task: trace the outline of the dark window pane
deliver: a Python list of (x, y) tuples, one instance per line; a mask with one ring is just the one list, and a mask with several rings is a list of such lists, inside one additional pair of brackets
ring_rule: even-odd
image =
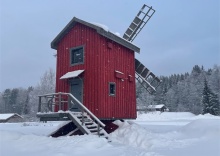
[(71, 64), (83, 63), (83, 47), (79, 48), (71, 50)]
[(115, 83), (109, 83), (109, 94), (111, 95), (115, 95)]

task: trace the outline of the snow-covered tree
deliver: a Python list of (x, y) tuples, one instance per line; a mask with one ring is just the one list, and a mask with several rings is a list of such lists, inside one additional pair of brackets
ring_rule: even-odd
[(153, 104), (153, 96), (151, 96), (139, 82), (136, 82), (136, 98), (137, 104), (139, 108), (146, 108), (148, 105)]
[(205, 78), (204, 85), (203, 94), (202, 98), (203, 110), (203, 114), (208, 113), (212, 114), (213, 115), (219, 115), (220, 112), (219, 107), (219, 101), (217, 95), (212, 92), (208, 85), (208, 83), (206, 79)]
[(219, 98), (220, 96), (220, 66), (214, 65), (214, 66), (209, 75), (210, 75), (208, 81), (208, 83), (210, 84), (210, 88), (211, 87), (213, 92), (218, 95)]
[(28, 89), (26, 91), (26, 95), (25, 96), (27, 97), (24, 98), (25, 100), (23, 104), (23, 114), (30, 114), (30, 108), (31, 110), (30, 101), (30, 94), (33, 90), (33, 87), (28, 87)]
[(54, 93), (55, 91), (55, 72), (51, 67), (50, 69), (46, 71), (40, 79), (40, 82), (37, 87), (37, 90), (42, 94)]
[(204, 82), (204, 87), (202, 97), (203, 110), (203, 114), (210, 113), (210, 106), (211, 96), (211, 92), (208, 86), (206, 78)]
[(44, 73), (40, 79), (39, 84), (35, 87), (28, 87), (27, 89), (23, 88), (19, 88), (7, 89), (3, 91), (0, 95), (0, 113), (17, 113), (23, 115), (29, 119), (30, 118), (36, 118), (36, 114), (38, 106), (38, 95), (46, 94), (55, 92), (55, 73), (53, 69), (49, 69)]
[(30, 92), (29, 96), (30, 108), (30, 112), (29, 114), (33, 119), (34, 117), (35, 119), (38, 108), (38, 95), (48, 94), (50, 93), (54, 93), (55, 91), (55, 71), (51, 68), (45, 72), (40, 79), (40, 80), (39, 84), (35, 87), (34, 87), (33, 91)]
[(11, 99), (10, 101), (11, 93), (11, 89), (7, 89), (2, 93), (2, 97), (4, 104), (3, 103), (4, 107), (4, 113), (9, 113), (11, 108), (10, 103)]
[[(203, 109), (203, 106), (201, 102), (202, 98), (202, 94), (204, 85), (204, 79), (206, 79), (213, 93), (217, 94), (217, 97), (220, 97), (220, 66), (215, 65), (212, 69), (205, 70), (203, 66), (201, 66), (195, 65), (193, 68), (191, 73), (179, 74), (174, 74), (168, 77), (166, 76), (161, 76), (160, 78), (162, 81), (161, 85), (157, 88), (157, 92), (152, 95), (145, 93), (147, 92), (143, 89), (137, 89), (137, 101), (138, 105), (140, 104), (144, 105), (148, 105), (152, 103), (155, 104), (160, 104), (162, 103), (166, 105), (170, 110), (171, 111), (189, 111), (196, 114), (201, 114)], [(136, 85), (138, 86), (136, 87), (142, 87), (140, 86)]]
[(211, 105), (210, 103), (211, 107), (210, 109), (211, 113), (210, 114), (216, 115), (220, 115), (220, 105), (219, 100), (217, 94), (213, 93), (211, 93), (211, 102), (210, 100)]

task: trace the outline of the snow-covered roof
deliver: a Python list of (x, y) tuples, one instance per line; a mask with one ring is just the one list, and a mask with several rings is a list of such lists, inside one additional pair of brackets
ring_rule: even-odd
[(0, 114), (0, 120), (6, 120), (13, 116), (17, 116), (22, 118), (24, 118), (16, 113), (9, 113), (7, 114)]
[(159, 109), (165, 106), (164, 104), (161, 104), (157, 105), (149, 105), (148, 108), (150, 108), (153, 109), (151, 108), (158, 109)]
[(77, 71), (68, 72), (61, 77), (59, 78), (62, 79), (73, 78), (78, 76), (83, 72), (85, 71), (83, 70), (75, 70)]
[(90, 24), (93, 24), (103, 29), (108, 32), (109, 30), (108, 26), (105, 25), (100, 23), (93, 22)]
[(114, 33), (108, 30), (108, 27), (102, 24), (96, 23), (90, 23), (82, 20), (75, 17), (66, 25), (66, 26), (56, 37), (51, 43), (51, 48), (56, 49), (58, 44), (65, 35), (74, 27), (76, 23), (80, 23), (96, 30), (98, 34), (99, 34), (107, 38), (112, 40), (113, 41), (126, 47), (128, 47), (127, 48), (139, 53), (141, 49), (132, 43), (119, 36), (118, 33)]

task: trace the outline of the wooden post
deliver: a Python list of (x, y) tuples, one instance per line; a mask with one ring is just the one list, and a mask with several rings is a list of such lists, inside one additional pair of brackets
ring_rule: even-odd
[(68, 96), (68, 101), (67, 106), (67, 110), (69, 110), (71, 105), (71, 99), (69, 95)]
[(52, 103), (51, 107), (53, 113), (54, 112), (55, 102), (55, 95), (53, 95), (52, 100), (52, 101), (51, 105)]
[(82, 125), (84, 125), (84, 110), (82, 108)]
[(59, 110), (61, 110), (61, 96), (60, 92), (58, 96), (59, 98)]
[[(47, 106), (46, 112), (49, 112), (50, 111), (49, 106), (49, 104), (47, 96), (44, 96), (46, 102), (46, 106)], [(47, 111), (47, 109), (48, 109), (48, 110)]]
[(98, 135), (100, 138), (100, 126), (98, 122)]
[(39, 112), (41, 112), (41, 96), (39, 96), (38, 111)]

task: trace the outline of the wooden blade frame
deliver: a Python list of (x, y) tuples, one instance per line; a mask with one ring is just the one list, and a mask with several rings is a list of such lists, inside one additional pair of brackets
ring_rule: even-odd
[(123, 37), (125, 39), (132, 42), (140, 32), (143, 28), (153, 15), (155, 12), (155, 10), (151, 7), (148, 6), (144, 4), (141, 9), (136, 16), (124, 34)]

